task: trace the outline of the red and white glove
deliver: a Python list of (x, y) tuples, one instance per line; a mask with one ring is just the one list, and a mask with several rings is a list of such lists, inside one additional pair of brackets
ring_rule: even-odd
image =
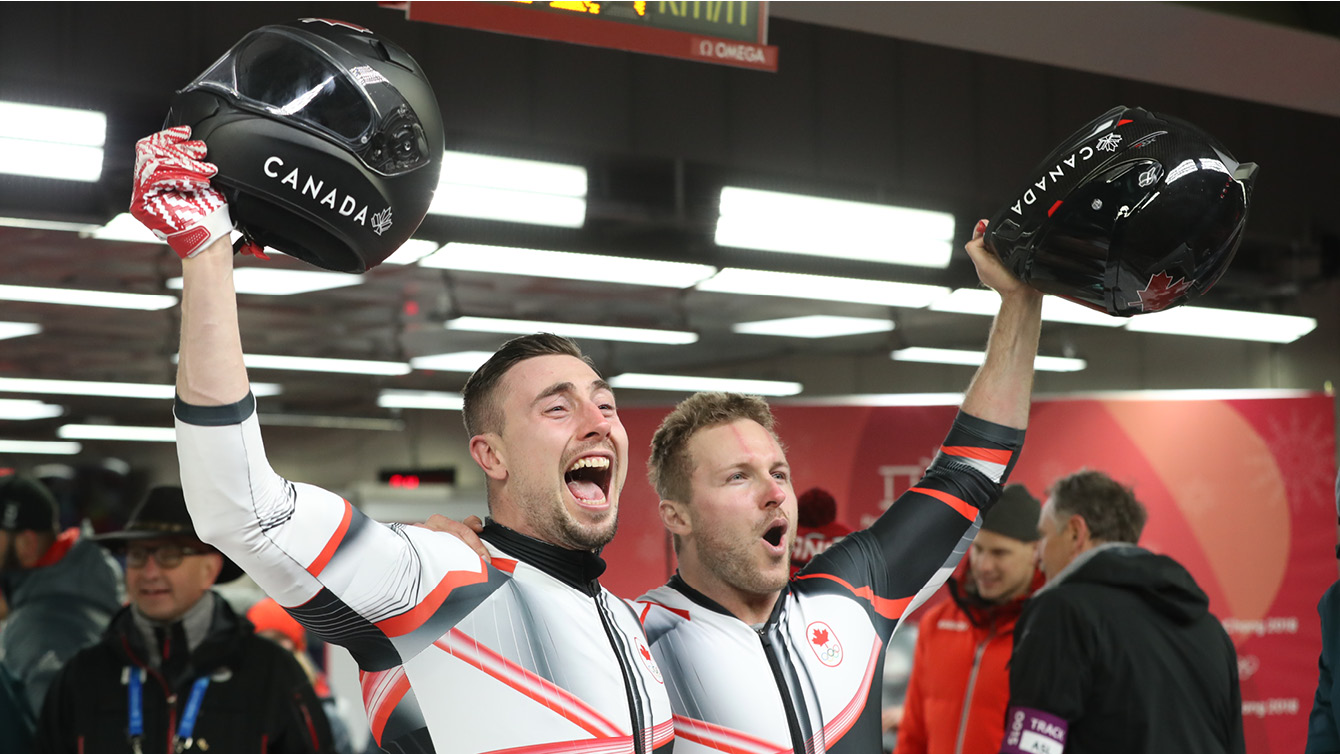
[(204, 161), (207, 151), (204, 141), (189, 141), (190, 126), (177, 126), (141, 139), (136, 143), (135, 183), (129, 212), (184, 259), (193, 256), (221, 237), (227, 237), (234, 228), (223, 193), (211, 187), (209, 181), (218, 171), (217, 166)]

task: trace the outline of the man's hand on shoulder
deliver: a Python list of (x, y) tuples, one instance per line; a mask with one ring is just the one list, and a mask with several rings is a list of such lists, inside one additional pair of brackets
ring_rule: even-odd
[(491, 562), (491, 557), (487, 549), (477, 534), (484, 529), (484, 522), (477, 516), (471, 515), (461, 522), (450, 519), (440, 514), (434, 514), (428, 518), (426, 522), (413, 524), (414, 526), (437, 532), (443, 532), (455, 536), (469, 546), (478, 553), (485, 563)]

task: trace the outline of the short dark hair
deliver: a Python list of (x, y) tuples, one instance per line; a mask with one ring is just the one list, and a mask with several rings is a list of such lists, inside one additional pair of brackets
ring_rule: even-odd
[(774, 429), (775, 419), (766, 401), (758, 396), (719, 392), (699, 392), (680, 402), (662, 422), (653, 437), (648, 465), (649, 481), (661, 499), (688, 502), (691, 473), (687, 445), (692, 436), (702, 429), (743, 419), (754, 420), (776, 437)]
[(579, 346), (573, 340), (549, 333), (538, 333), (510, 339), (469, 377), (463, 389), (463, 420), (467, 432), (471, 437), (487, 432), (501, 432), (503, 422), (503, 415), (494, 394), (504, 375), (516, 364), (532, 358), (550, 355), (566, 355), (580, 359), (595, 369), (593, 362), (583, 354)]
[(1071, 515), (1078, 515), (1084, 519), (1093, 538), (1105, 542), (1137, 543), (1147, 519), (1147, 510), (1135, 497), (1131, 488), (1122, 485), (1103, 473), (1095, 470), (1083, 469), (1057, 481), (1050, 490), (1054, 515), (1058, 521)]

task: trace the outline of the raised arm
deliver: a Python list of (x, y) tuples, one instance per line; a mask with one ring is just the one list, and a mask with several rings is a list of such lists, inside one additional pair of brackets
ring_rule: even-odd
[(1001, 295), (1001, 304), (989, 334), (985, 361), (972, 380), (962, 403), (962, 411), (980, 419), (1022, 430), (1027, 424), (1040, 331), (1042, 294), (1016, 278), (982, 240), (988, 223), (984, 219), (976, 225), (972, 239), (965, 247), (973, 261), (981, 282)]

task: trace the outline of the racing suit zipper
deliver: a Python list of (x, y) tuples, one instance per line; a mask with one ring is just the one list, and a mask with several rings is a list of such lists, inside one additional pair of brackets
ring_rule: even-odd
[(975, 684), (986, 648), (995, 636), (994, 630), (986, 636), (977, 646), (964, 697), (960, 723), (954, 751), (954, 754), (962, 754), (966, 732), (971, 712), (971, 703), (975, 688)]
[(601, 599), (601, 590), (597, 582), (591, 582), (587, 587), (587, 592), (592, 598), (606, 634), (620, 667), (628, 700), (632, 733), (633, 750), (635, 754), (648, 754), (648, 744), (644, 737), (644, 731), (651, 727), (647, 719), (648, 715), (643, 709), (641, 700), (635, 689), (635, 684), (639, 676), (630, 665), (629, 657), (618, 637), (623, 636), (617, 630)]
[(784, 675), (766, 627), (754, 629), (758, 635), (778, 687), (787, 719), (793, 746), (792, 751), (796, 754), (807, 752), (806, 744)]

